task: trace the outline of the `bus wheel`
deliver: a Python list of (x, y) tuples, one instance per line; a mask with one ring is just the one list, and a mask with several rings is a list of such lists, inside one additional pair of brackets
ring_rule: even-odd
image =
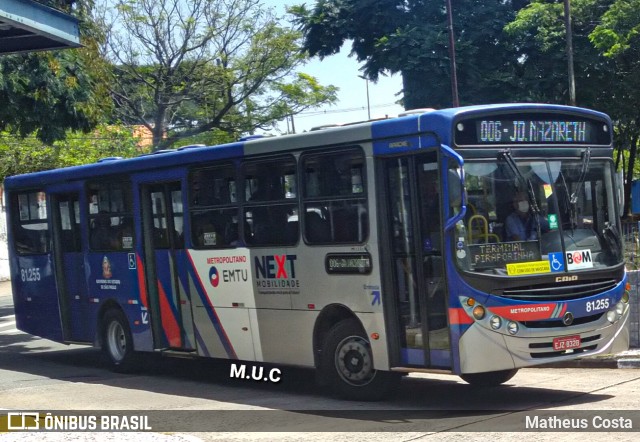
[(399, 374), (385, 371), (375, 370), (371, 348), (369, 342), (357, 321), (352, 319), (339, 322), (331, 328), (324, 342), (319, 369), (322, 380), (328, 384), (334, 393), (345, 399), (373, 401), (382, 399), (398, 386), (400, 378)]
[(512, 378), (518, 371), (518, 369), (512, 369), (508, 370), (505, 370), (489, 372), (464, 374), (460, 375), (462, 379), (473, 386), (484, 387), (490, 387), (497, 386), (506, 382)]
[(120, 372), (128, 372), (132, 370), (134, 366), (133, 342), (129, 326), (126, 317), (122, 311), (118, 309), (112, 309), (107, 311), (103, 318), (102, 325), (102, 349), (110, 367), (113, 371)]

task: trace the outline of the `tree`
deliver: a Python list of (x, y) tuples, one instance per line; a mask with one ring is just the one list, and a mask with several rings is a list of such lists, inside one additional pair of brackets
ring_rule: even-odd
[[(85, 20), (93, 4), (92, 0), (76, 1), (75, 9), (68, 11), (81, 19), (80, 35), (83, 48), (53, 52), (21, 54), (0, 57), (0, 130), (6, 130), (24, 137), (33, 133), (42, 141), (49, 143), (65, 137), (67, 129), (87, 132), (93, 129), (109, 111), (110, 103), (104, 83), (104, 66), (97, 52), (98, 42), (101, 36), (99, 29)], [(55, 6), (69, 6), (64, 2), (53, 2)]]
[(307, 59), (299, 47), (300, 33), (280, 26), (272, 13), (261, 6), (258, 0), (194, 0), (187, 2), (180, 0), (117, 0), (106, 50), (114, 65), (111, 90), (123, 120), (145, 125), (153, 134), (154, 146), (171, 144), (180, 139), (192, 137), (218, 128), (230, 134), (251, 133), (256, 129), (273, 127), (276, 121), (320, 104), (335, 102), (337, 88), (320, 86), (314, 77), (294, 73)]
[(64, 140), (55, 141), (51, 144), (45, 144), (35, 137), (19, 138), (6, 132), (0, 133), (0, 184), (7, 176), (40, 171), (63, 167), (74, 166), (95, 162), (102, 158), (114, 156), (133, 157), (141, 153), (137, 145), (137, 140), (132, 135), (131, 130), (122, 126), (102, 125), (89, 134), (78, 132), (66, 132)]
[(640, 139), (640, 91), (640, 0), (615, 0), (603, 15), (599, 24), (588, 37), (605, 58), (613, 61), (614, 67), (613, 77), (616, 81), (616, 86), (613, 90), (612, 107), (617, 111), (614, 115), (617, 119), (618, 141), (618, 149), (629, 148), (628, 168), (626, 173), (625, 188), (625, 214), (630, 213), (631, 185), (633, 179), (638, 146)]
[[(403, 103), (406, 109), (425, 107), (446, 107), (451, 105), (449, 49), (445, 2), (426, 0), (318, 0), (312, 10), (303, 5), (290, 8), (305, 37), (304, 47), (313, 56), (325, 57), (337, 53), (348, 40), (352, 41), (352, 54), (363, 64), (362, 72), (374, 82), (380, 75), (400, 73), (403, 79)], [(510, 91), (511, 57), (502, 43), (503, 28), (526, 2), (522, 0), (500, 1), (461, 0), (454, 2), (453, 17), (461, 103), (473, 104), (504, 101)]]
[[(622, 150), (629, 149), (627, 176), (625, 187), (625, 213), (628, 213), (633, 173), (637, 147), (640, 137), (640, 112), (637, 105), (640, 100), (640, 42), (637, 33), (640, 28), (640, 0), (572, 0), (574, 43), (574, 56), (577, 91), (577, 104), (607, 112), (615, 123), (615, 140), (619, 159)], [(564, 50), (565, 38), (562, 4), (554, 1), (535, 0), (528, 7), (521, 10), (514, 21), (506, 27), (507, 33), (512, 39), (518, 54), (518, 82), (523, 93), (518, 95), (518, 99), (563, 103), (568, 102), (566, 62)]]

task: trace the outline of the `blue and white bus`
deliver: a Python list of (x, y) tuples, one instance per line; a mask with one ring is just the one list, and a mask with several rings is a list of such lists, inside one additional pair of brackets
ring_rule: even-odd
[[(127, 159), (107, 158), (93, 164), (6, 178), (10, 258), (17, 326), (22, 331), (58, 342), (100, 346), (115, 370), (129, 369), (141, 351), (317, 368), (318, 380), (346, 398), (373, 399), (385, 396), (407, 372), (450, 372), (473, 384), (496, 385), (507, 381), (522, 367), (628, 349), (629, 294), (623, 261), (619, 215), (619, 188), (612, 160), (612, 125), (607, 115), (579, 108), (536, 104), (507, 104), (412, 112), (405, 116), (294, 135), (249, 140), (220, 146), (194, 146)], [(519, 207), (524, 237), (508, 231)]]

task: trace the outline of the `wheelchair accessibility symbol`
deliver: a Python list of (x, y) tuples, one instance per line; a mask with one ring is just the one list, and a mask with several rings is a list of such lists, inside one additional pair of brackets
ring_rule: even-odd
[(564, 261), (563, 256), (561, 252), (557, 253), (551, 253), (549, 254), (549, 258), (551, 270), (553, 272), (559, 272), (564, 271)]

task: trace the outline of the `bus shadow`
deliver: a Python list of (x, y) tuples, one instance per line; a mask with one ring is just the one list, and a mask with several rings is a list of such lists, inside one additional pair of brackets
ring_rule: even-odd
[[(61, 345), (52, 343), (24, 334), (10, 336), (0, 335), (0, 370), (11, 370), (71, 382), (79, 382), (210, 401), (235, 403), (239, 405), (265, 407), (278, 410), (312, 414), (340, 410), (408, 410), (438, 413), (444, 410), (453, 413), (500, 413), (541, 408), (550, 409), (582, 404), (593, 404), (593, 409), (598, 409), (597, 404), (613, 397), (606, 394), (571, 390), (521, 386), (515, 387), (512, 381), (505, 385), (493, 388), (473, 388), (455, 376), (427, 375), (405, 377), (394, 397), (382, 402), (358, 402), (338, 400), (327, 395), (326, 389), (315, 386), (315, 370), (260, 364), (246, 363), (247, 375), (255, 367), (263, 366), (265, 374), (277, 367), (279, 383), (231, 378), (231, 361), (204, 359), (189, 360), (163, 357), (158, 354), (146, 354), (141, 358), (140, 369), (133, 373), (125, 374), (113, 373), (104, 367), (100, 352), (96, 349), (76, 346), (65, 348)], [(367, 414), (353, 416), (357, 419), (366, 419)], [(203, 409), (213, 406), (203, 401)], [(378, 416), (384, 421), (384, 413)], [(316, 411), (307, 411), (310, 407)]]

